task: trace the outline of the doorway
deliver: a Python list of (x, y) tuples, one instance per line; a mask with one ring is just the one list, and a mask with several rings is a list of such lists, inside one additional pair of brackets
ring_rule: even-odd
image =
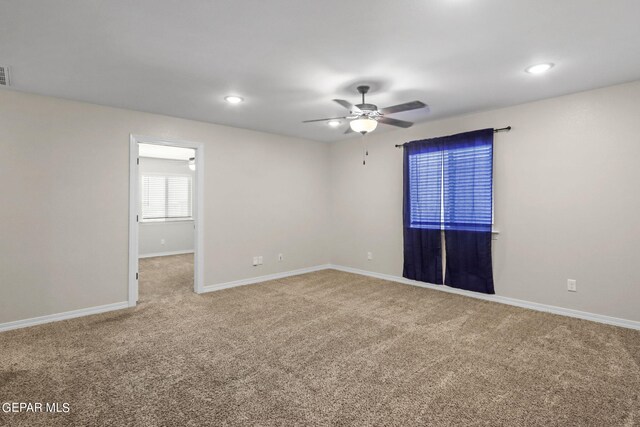
[[(188, 257), (193, 253), (193, 291), (201, 294), (203, 287), (202, 278), (203, 240), (202, 236), (203, 224), (203, 206), (204, 146), (199, 143), (135, 135), (130, 136), (129, 262), (129, 276), (128, 303), (131, 308), (139, 301), (140, 258), (153, 257), (157, 265), (163, 265), (162, 259), (170, 260), (171, 258)], [(188, 230), (193, 227), (192, 235)]]

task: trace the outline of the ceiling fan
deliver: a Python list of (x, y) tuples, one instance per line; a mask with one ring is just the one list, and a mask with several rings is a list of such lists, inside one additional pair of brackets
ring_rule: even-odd
[(357, 91), (362, 95), (362, 103), (354, 105), (345, 100), (337, 99), (332, 100), (348, 109), (350, 113), (348, 116), (328, 118), (302, 121), (305, 123), (346, 119), (350, 120), (350, 127), (343, 133), (359, 132), (363, 135), (376, 129), (378, 123), (382, 123), (394, 126), (405, 128), (411, 127), (414, 123), (387, 117), (385, 115), (422, 108), (428, 108), (428, 106), (420, 101), (414, 101), (379, 109), (376, 105), (365, 103), (365, 94), (369, 92), (370, 87), (365, 85), (357, 86)]

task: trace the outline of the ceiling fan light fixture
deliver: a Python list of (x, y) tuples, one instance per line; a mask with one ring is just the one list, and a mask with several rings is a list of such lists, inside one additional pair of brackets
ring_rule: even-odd
[(353, 131), (358, 132), (364, 135), (365, 134), (371, 132), (376, 129), (378, 123), (376, 120), (369, 118), (360, 118), (350, 122), (350, 126)]

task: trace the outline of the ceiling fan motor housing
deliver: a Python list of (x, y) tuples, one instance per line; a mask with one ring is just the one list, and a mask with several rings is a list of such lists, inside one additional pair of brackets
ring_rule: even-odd
[(380, 116), (377, 106), (373, 104), (365, 103), (365, 94), (369, 92), (370, 87), (366, 85), (362, 85), (357, 87), (358, 92), (362, 95), (362, 103), (355, 105), (361, 112), (354, 112), (361, 116), (363, 115), (371, 118), (375, 117)]
[(357, 104), (356, 107), (363, 111), (377, 111), (378, 107), (376, 105), (367, 103), (363, 103), (361, 104)]

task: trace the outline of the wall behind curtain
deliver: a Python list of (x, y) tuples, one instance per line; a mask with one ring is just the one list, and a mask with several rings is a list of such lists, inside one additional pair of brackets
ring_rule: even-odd
[[(0, 323), (125, 301), (127, 297), (128, 261), (129, 133), (201, 142), (205, 145), (204, 285), (210, 285), (328, 263), (327, 233), (328, 203), (328, 144), (163, 116), (4, 90), (0, 90), (0, 178), (1, 186), (0, 233)], [(264, 266), (252, 267), (252, 256), (264, 255)], [(284, 253), (285, 261), (277, 263), (277, 253)]]
[[(360, 141), (356, 138), (331, 144), (331, 169), (332, 263), (402, 277), (402, 151), (393, 144), (489, 127), (513, 126), (512, 132), (495, 134), (494, 170), (495, 226), (501, 233), (493, 245), (495, 290), (497, 295), (639, 321), (640, 317), (640, 189), (640, 119), (640, 81), (497, 110), (420, 124), (409, 129), (368, 135), (369, 156), (366, 167), (362, 166)], [(566, 285), (567, 278), (577, 279), (578, 293), (568, 293)], [(367, 261), (367, 251), (373, 252), (373, 260)]]

